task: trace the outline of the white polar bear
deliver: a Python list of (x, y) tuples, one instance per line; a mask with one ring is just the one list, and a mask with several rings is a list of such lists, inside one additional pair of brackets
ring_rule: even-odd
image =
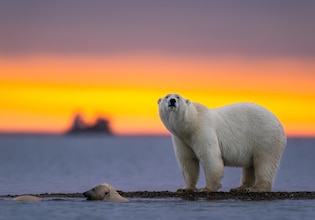
[(205, 173), (206, 183), (204, 191), (217, 191), (221, 186), (221, 181), (223, 174), (224, 166), (243, 167), (241, 183), (239, 187), (231, 189), (231, 191), (258, 192), (256, 191), (271, 191), (274, 178), (278, 168), (280, 160), (286, 144), (286, 137), (282, 126), (278, 119), (268, 110), (255, 104), (247, 103), (239, 103), (217, 108), (210, 109), (201, 104), (187, 100), (177, 94), (169, 94), (159, 100), (159, 115), (161, 120), (167, 129), (171, 132), (175, 153), (184, 177), (185, 185), (182, 190), (192, 191), (196, 191), (196, 185), (199, 175), (199, 162), (202, 165)]
[(99, 200), (109, 202), (128, 202), (128, 199), (127, 199), (123, 197), (112, 187), (108, 184), (107, 183), (103, 183), (83, 193), (84, 196), (87, 197), (88, 200)]

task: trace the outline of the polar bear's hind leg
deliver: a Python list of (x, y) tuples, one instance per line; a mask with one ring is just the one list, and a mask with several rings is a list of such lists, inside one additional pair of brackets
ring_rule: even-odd
[(231, 191), (250, 192), (270, 192), (272, 189), (273, 181), (277, 171), (280, 160), (280, 158), (275, 156), (271, 156), (267, 153), (261, 153), (258, 157), (254, 157), (253, 162), (253, 166), (249, 168), (243, 168), (242, 179), (241, 186), (231, 189)]
[(242, 174), (241, 185), (235, 188), (233, 188), (229, 191), (234, 192), (241, 192), (245, 190), (247, 188), (254, 186), (255, 182), (255, 171), (253, 166), (249, 166), (251, 167), (244, 167), (242, 170)]

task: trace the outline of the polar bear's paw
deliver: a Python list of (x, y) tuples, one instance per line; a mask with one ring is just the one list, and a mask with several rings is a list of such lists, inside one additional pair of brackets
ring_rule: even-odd
[(205, 193), (210, 192), (215, 192), (220, 188), (215, 189), (211, 189), (204, 187), (206, 188), (202, 188), (197, 191), (200, 192), (207, 192)]
[(244, 190), (250, 188), (248, 187), (239, 186), (239, 187), (232, 188), (231, 187), (230, 192), (244, 192), (247, 190)]
[(267, 186), (267, 188), (263, 187), (258, 187), (252, 186), (254, 187), (248, 187), (244, 189), (245, 194), (246, 193), (255, 192), (269, 192), (271, 191), (271, 187), (268, 188)]
[(256, 187), (258, 186), (246, 187), (241, 186), (239, 187), (233, 188), (229, 191), (232, 192), (239, 192), (244, 193), (259, 192), (270, 192), (271, 190), (271, 188), (269, 187)]
[(182, 193), (191, 193), (196, 191), (196, 189), (190, 188), (182, 188), (184, 189), (179, 189), (175, 192)]

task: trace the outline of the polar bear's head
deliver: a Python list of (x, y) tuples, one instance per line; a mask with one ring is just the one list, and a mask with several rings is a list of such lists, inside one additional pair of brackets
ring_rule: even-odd
[(120, 195), (117, 191), (108, 184), (107, 183), (103, 183), (103, 184), (98, 185), (87, 191), (82, 194), (86, 197), (87, 197), (87, 200), (98, 200), (110, 202), (128, 202), (128, 200)]
[(177, 94), (169, 94), (164, 97), (165, 98), (160, 98), (158, 101), (160, 111), (177, 111), (181, 105), (189, 105), (190, 103), (190, 102), (187, 98), (186, 100), (181, 96)]
[(187, 99), (185, 99), (181, 96), (177, 94), (169, 94), (164, 97), (165, 98), (161, 98), (158, 100), (159, 108), (159, 115), (161, 120), (165, 126), (172, 134), (177, 133), (177, 131), (182, 130), (184, 126), (188, 119), (189, 120), (193, 119), (195, 117), (191, 114), (187, 114), (193, 106), (191, 102)]

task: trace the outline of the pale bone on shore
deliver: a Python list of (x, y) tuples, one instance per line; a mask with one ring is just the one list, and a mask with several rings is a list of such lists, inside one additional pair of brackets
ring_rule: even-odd
[(24, 195), (20, 196), (13, 198), (14, 201), (41, 201), (41, 198), (35, 196), (29, 195)]

